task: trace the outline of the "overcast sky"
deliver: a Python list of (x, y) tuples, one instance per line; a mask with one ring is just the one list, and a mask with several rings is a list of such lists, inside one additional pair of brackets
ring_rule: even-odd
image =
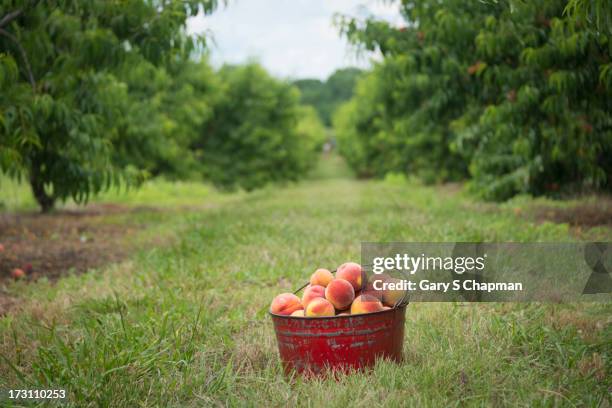
[(380, 0), (229, 0), (228, 5), (220, 7), (212, 16), (199, 16), (188, 20), (188, 31), (192, 33), (209, 33), (214, 39), (214, 43), (210, 45), (212, 63), (217, 66), (226, 63), (242, 63), (252, 59), (257, 60), (275, 75), (290, 78), (325, 78), (338, 68), (349, 66), (359, 66), (364, 67), (368, 65), (367, 56), (358, 58), (339, 35), (337, 29), (332, 24), (334, 13), (340, 13), (360, 17), (373, 15), (399, 24), (401, 20), (397, 4), (391, 5)]

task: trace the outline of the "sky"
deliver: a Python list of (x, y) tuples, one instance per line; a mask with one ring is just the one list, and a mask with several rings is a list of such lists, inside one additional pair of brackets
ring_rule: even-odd
[(379, 0), (228, 0), (228, 4), (221, 7), (209, 16), (199, 15), (188, 20), (188, 32), (192, 34), (206, 34), (208, 38), (212, 64), (218, 66), (228, 62), (234, 64), (256, 60), (273, 74), (285, 78), (314, 78), (325, 79), (338, 68), (352, 66), (369, 67), (369, 56), (365, 55), (358, 57), (355, 52), (339, 34), (337, 28), (333, 26), (333, 15), (337, 13), (358, 17), (372, 15), (399, 25), (402, 20), (399, 14), (397, 2), (393, 4)]

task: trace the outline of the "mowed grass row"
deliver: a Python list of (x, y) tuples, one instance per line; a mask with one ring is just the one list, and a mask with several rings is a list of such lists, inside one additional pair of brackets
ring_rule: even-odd
[[(610, 322), (612, 307), (602, 304), (541, 305), (495, 304), (413, 304), (408, 307), (403, 365), (381, 362), (370, 374), (354, 374), (335, 380), (304, 381), (284, 378), (279, 362), (272, 325), (266, 310), (274, 295), (300, 287), (316, 267), (334, 267), (347, 260), (360, 260), (360, 241), (571, 241), (568, 225), (544, 224), (537, 225), (516, 216), (512, 210), (475, 202), (451, 190), (402, 183), (366, 182), (338, 179), (313, 181), (285, 188), (272, 188), (232, 198), (211, 196), (209, 208), (164, 217), (159, 231), (173, 232), (177, 239), (171, 246), (140, 251), (128, 262), (50, 284), (14, 285), (9, 289), (23, 299), (23, 312), (0, 319), (0, 388), (66, 388), (72, 406), (333, 406), (425, 406), (540, 405), (595, 406), (609, 404), (611, 335)], [(610, 239), (609, 229), (592, 229), (593, 238)]]

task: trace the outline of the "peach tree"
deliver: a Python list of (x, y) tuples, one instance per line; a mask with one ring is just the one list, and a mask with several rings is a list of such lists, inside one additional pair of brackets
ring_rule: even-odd
[(242, 66), (223, 66), (218, 73), (220, 86), (217, 98), (213, 104), (211, 119), (207, 121), (192, 148), (199, 151), (205, 177), (218, 186), (229, 189), (240, 188), (251, 190), (262, 187), (268, 183), (290, 181), (300, 179), (315, 163), (325, 135), (318, 117), (299, 104), (299, 91), (288, 82), (274, 78), (257, 64), (252, 63)]
[(356, 97), (338, 113), (335, 121), (341, 149), (351, 165), (363, 174), (381, 176), (389, 172), (416, 174), (429, 181), (470, 179), (473, 190), (486, 199), (504, 199), (519, 193), (539, 194), (561, 190), (610, 189), (612, 169), (612, 77), (610, 27), (612, 8), (607, 1), (560, 0), (468, 2), (453, 0), (443, 2), (402, 0), (400, 9), (406, 21), (400, 28), (374, 19), (363, 21), (347, 18), (338, 21), (343, 33), (356, 45), (382, 55), (382, 60), (358, 86)]
[(473, 189), (485, 198), (504, 199), (518, 193), (536, 194), (599, 189), (609, 189), (612, 185), (612, 163), (609, 159), (612, 154), (612, 75), (610, 61), (612, 46), (609, 35), (588, 20), (579, 16), (572, 18), (564, 14), (566, 3), (559, 1), (543, 1), (522, 4), (515, 9), (505, 8), (499, 16), (488, 16), (475, 40), (477, 50), (472, 63), (481, 67), (475, 75), (481, 90), (479, 103), (472, 111), (457, 119), (455, 124), (456, 144), (470, 161), (470, 171)]
[(148, 139), (147, 134), (163, 139), (147, 119), (155, 117), (161, 107), (149, 105), (149, 100), (158, 100), (156, 89), (138, 89), (146, 81), (151, 88), (169, 86), (158, 69), (187, 53), (198, 40), (187, 36), (184, 29), (187, 18), (200, 12), (209, 13), (215, 8), (217, 0), (174, 0), (162, 1), (129, 0), (120, 2), (101, 0), (82, 1), (72, 0), (27, 1), (3, 0), (0, 5), (0, 170), (14, 177), (26, 177), (43, 212), (52, 209), (56, 201), (71, 198), (78, 203), (87, 201), (90, 196), (120, 182), (135, 183), (143, 177), (147, 166), (134, 157), (149, 157), (152, 150), (163, 151), (157, 143), (139, 143)]

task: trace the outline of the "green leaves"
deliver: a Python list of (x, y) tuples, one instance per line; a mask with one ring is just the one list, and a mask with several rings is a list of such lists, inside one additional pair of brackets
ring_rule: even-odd
[(346, 68), (337, 70), (325, 81), (321, 81), (317, 79), (303, 79), (292, 82), (300, 91), (300, 100), (302, 104), (315, 106), (322, 120), (327, 126), (331, 126), (332, 117), (335, 111), (341, 103), (345, 102), (352, 96), (356, 81), (361, 76), (362, 70), (355, 68)]
[(608, 0), (569, 0), (563, 11), (563, 14), (569, 16), (570, 19), (578, 21), (584, 21), (590, 25), (593, 30), (604, 33), (612, 34), (612, 9)]
[(289, 84), (273, 78), (257, 64), (250, 64), (245, 66), (224, 66), (219, 73), (221, 86), (219, 97), (214, 103), (211, 118), (206, 123), (201, 134), (197, 139), (195, 147), (201, 151), (201, 158), (205, 176), (219, 186), (230, 189), (239, 187), (248, 190), (262, 187), (268, 183), (289, 180), (297, 180), (314, 164), (324, 136), (320, 123), (312, 111), (305, 111), (298, 103), (299, 95), (296, 89)]
[[(140, 0), (115, 1), (95, 0), (86, 2), (54, 0), (42, 2), (5, 2), (0, 8), (0, 17), (13, 16), (0, 33), (0, 47), (5, 53), (0, 56), (0, 170), (12, 175), (25, 174), (30, 181), (37, 199), (45, 211), (50, 209), (55, 201), (71, 198), (77, 202), (85, 202), (92, 195), (122, 181), (126, 183), (138, 182), (157, 165), (150, 163), (158, 161), (153, 151), (164, 150), (165, 145), (159, 142), (171, 135), (152, 127), (164, 121), (158, 94), (169, 86), (164, 80), (164, 67), (171, 61), (178, 61), (177, 55), (187, 57), (195, 42), (184, 34), (186, 19), (200, 10), (209, 14), (217, 4), (217, 0), (151, 2)], [(142, 141), (153, 135), (152, 140), (159, 144), (155, 149)], [(139, 68), (141, 77), (134, 76), (129, 70)], [(169, 129), (161, 125), (157, 129)]]
[[(506, 199), (517, 193), (540, 194), (558, 190), (610, 189), (612, 173), (612, 138), (611, 47), (605, 28), (597, 24), (594, 15), (606, 16), (612, 8), (600, 2), (571, 1), (567, 7), (562, 0), (540, 0), (533, 2), (420, 2), (405, 0), (400, 5), (408, 27), (399, 33), (379, 22), (344, 20), (343, 31), (350, 40), (361, 43), (366, 49), (376, 49), (371, 44), (388, 44), (393, 39), (393, 51), (384, 53), (384, 59), (360, 85), (361, 92), (342, 110), (336, 122), (341, 148), (351, 165), (363, 174), (383, 176), (388, 172), (405, 172), (425, 176), (430, 182), (469, 177), (474, 192), (488, 199)], [(591, 20), (585, 21), (585, 9)]]

